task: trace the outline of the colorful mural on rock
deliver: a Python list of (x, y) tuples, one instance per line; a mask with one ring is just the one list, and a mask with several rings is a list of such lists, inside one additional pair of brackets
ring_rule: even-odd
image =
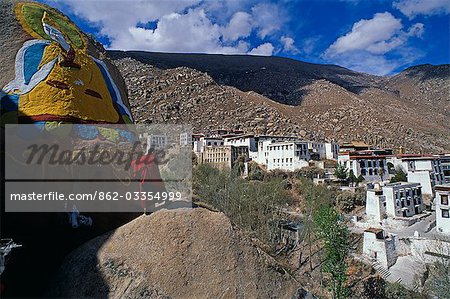
[(122, 97), (120, 92), (109, 71), (107, 66), (102, 60), (89, 55), (87, 48), (88, 43), (85, 37), (76, 26), (69, 19), (53, 9), (38, 3), (27, 3), (17, 3), (15, 10), (16, 17), (23, 29), (35, 39), (26, 41), (16, 55), (15, 68), (15, 78), (0, 90), (0, 100), (2, 123), (79, 123), (98, 124), (105, 123), (116, 124), (133, 122), (132, 116)]

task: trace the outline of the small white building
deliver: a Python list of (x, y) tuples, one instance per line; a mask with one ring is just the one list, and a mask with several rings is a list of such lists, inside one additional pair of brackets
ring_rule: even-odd
[(180, 136), (180, 146), (187, 146), (192, 144), (192, 136), (191, 134), (186, 132), (187, 133), (181, 133)]
[(423, 193), (433, 196), (433, 189), (435, 185), (445, 184), (445, 180), (444, 171), (438, 156), (413, 154), (406, 154), (389, 157), (388, 162), (392, 163), (396, 169), (400, 167), (407, 174), (408, 182), (421, 183)]
[(296, 137), (290, 136), (281, 136), (265, 135), (261, 135), (256, 137), (257, 149), (257, 154), (256, 159), (254, 159), (258, 164), (263, 165), (267, 167), (269, 163), (268, 157), (269, 155), (269, 145), (275, 142), (291, 141), (295, 141), (300, 140)]
[(367, 189), (366, 204), (366, 214), (369, 219), (369, 220), (373, 220), (377, 222), (381, 222), (385, 217), (386, 213), (386, 198), (383, 194), (383, 191), (380, 189), (369, 189), (368, 191)]
[(435, 195), (436, 218), (436, 230), (441, 233), (450, 234), (450, 206), (449, 202), (450, 192), (450, 183), (445, 185), (439, 185), (435, 186), (436, 196)]
[(147, 138), (147, 152), (151, 149), (163, 149), (167, 147), (168, 145), (168, 139), (166, 135), (148, 135)]
[(201, 137), (197, 139), (193, 139), (193, 151), (197, 154), (201, 153), (203, 152), (205, 147), (209, 146), (213, 147), (222, 146), (224, 145), (224, 141), (222, 137), (209, 137), (201, 136)]
[(445, 184), (450, 184), (450, 153), (448, 153), (440, 156), (440, 160), (443, 171)]
[(363, 244), (363, 254), (368, 258), (374, 262), (380, 263), (383, 267), (387, 269), (392, 266), (396, 262), (397, 258), (396, 247), (396, 236), (392, 234), (386, 234), (382, 229), (376, 228), (369, 228), (364, 231)]
[(267, 162), (268, 160), (267, 169), (270, 170), (279, 169), (289, 171), (293, 171), (310, 165), (308, 162), (310, 159), (308, 147), (308, 142), (294, 141), (292, 142), (278, 142), (268, 144), (268, 149)]
[(239, 135), (231, 137), (225, 137), (224, 140), (224, 145), (227, 146), (227, 145), (239, 147), (237, 146), (244, 146), (248, 147), (249, 151), (249, 158), (255, 161), (257, 160), (258, 154), (258, 150), (255, 138), (253, 134), (247, 134), (245, 135)]
[(386, 203), (386, 212), (387, 216), (392, 217), (410, 217), (423, 212), (425, 208), (423, 202), (421, 186), (419, 183), (412, 183), (400, 182), (398, 183), (388, 184), (382, 188), (385, 197)]
[(389, 175), (387, 166), (386, 157), (385, 155), (380, 155), (375, 152), (371, 151), (364, 151), (360, 152), (340, 152), (338, 156), (338, 162), (346, 167), (349, 171), (352, 170), (355, 176), (358, 177), (362, 175), (365, 181), (373, 182), (376, 181), (383, 181), (389, 179)]
[(324, 144), (325, 148), (325, 158), (329, 160), (337, 160), (338, 158), (339, 149), (339, 145), (334, 143), (326, 143)]

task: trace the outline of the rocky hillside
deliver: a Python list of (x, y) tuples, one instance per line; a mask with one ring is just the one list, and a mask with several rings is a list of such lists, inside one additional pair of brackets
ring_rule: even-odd
[(293, 298), (298, 291), (298, 283), (271, 258), (255, 246), (237, 230), (233, 228), (228, 218), (223, 214), (199, 208), (195, 209), (162, 210), (149, 216), (142, 216), (112, 232), (91, 241), (74, 251), (65, 261), (48, 297), (141, 298)]
[[(195, 131), (207, 131), (221, 127), (243, 129), (251, 132), (273, 134), (295, 134), (311, 140), (330, 140), (345, 142), (357, 139), (379, 146), (398, 148), (401, 144), (408, 152), (430, 152), (435, 153), (450, 151), (449, 94), (450, 78), (448, 66), (420, 66), (406, 70), (395, 77), (379, 77), (353, 72), (337, 66), (323, 66), (298, 62), (278, 57), (267, 57), (169, 54), (134, 52), (111, 52), (113, 58), (127, 84), (131, 106), (137, 121), (146, 123), (157, 122), (180, 123), (191, 123)], [(119, 58), (127, 54), (135, 58)], [(231, 65), (231, 71), (226, 69), (228, 61)], [(235, 60), (241, 63), (240, 71)]]
[(308, 63), (286, 58), (242, 55), (224, 55), (157, 53), (134, 51), (123, 52), (119, 51), (109, 51), (110, 56), (114, 59), (129, 57), (141, 62), (155, 66), (162, 69), (169, 69), (183, 66), (201, 71), (209, 74), (217, 84), (232, 86), (244, 91), (254, 91), (271, 99), (278, 102), (291, 105), (299, 105), (305, 94), (301, 88), (308, 85), (316, 80), (325, 79), (350, 91), (357, 92), (365, 87), (382, 86), (378, 77), (359, 73), (334, 65), (323, 65)]

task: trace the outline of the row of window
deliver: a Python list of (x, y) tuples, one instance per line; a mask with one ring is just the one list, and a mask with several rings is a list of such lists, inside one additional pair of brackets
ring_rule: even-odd
[(280, 159), (274, 159), (273, 158), (273, 163), (280, 163), (280, 160), (281, 160), (281, 163), (284, 163), (286, 159), (286, 163), (291, 163), (293, 162), (293, 158), (285, 158), (287, 159), (282, 158)]
[[(378, 167), (378, 166), (383, 168), (384, 166), (384, 160), (364, 160), (360, 160), (359, 165), (360, 163), (360, 168), (366, 168), (366, 163), (367, 161), (367, 166), (368, 168), (373, 167)], [(378, 161), (378, 163), (376, 162)]]
[(418, 189), (412, 188), (414, 189), (409, 189), (405, 190), (405, 189), (395, 191), (395, 198), (397, 199), (407, 197), (419, 196), (423, 193), (421, 193), (421, 188), (416, 188)]
[(215, 142), (209, 141), (207, 143), (208, 146), (212, 146), (212, 145), (216, 146), (221, 145), (219, 146), (224, 145), (224, 142), (220, 142), (214, 141)]
[(361, 169), (361, 174), (364, 176), (368, 174), (369, 175), (377, 175), (379, 174), (379, 170), (377, 168), (373, 169), (372, 168), (368, 170), (367, 170), (364, 168)]
[[(411, 205), (411, 199), (407, 198), (409, 199), (403, 200), (397, 200), (396, 202), (396, 206), (399, 207), (400, 207), (400, 204), (402, 208), (403, 208)], [(421, 205), (422, 203), (422, 202), (421, 198), (414, 198), (414, 205)]]
[(229, 158), (217, 158), (215, 159), (205, 159), (205, 162), (208, 163), (214, 163), (229, 162)]

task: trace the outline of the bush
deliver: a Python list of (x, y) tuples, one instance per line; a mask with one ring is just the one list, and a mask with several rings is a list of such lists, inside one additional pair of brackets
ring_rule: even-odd
[(407, 175), (403, 170), (401, 167), (398, 167), (395, 172), (395, 173), (394, 177), (391, 178), (390, 183), (401, 182), (407, 182)]
[(204, 164), (194, 169), (193, 185), (194, 191), (200, 201), (210, 205), (227, 215), (233, 223), (253, 236), (267, 243), (274, 245), (278, 230), (278, 222), (282, 219), (281, 212), (281, 207), (290, 203), (290, 196), (285, 192), (282, 179), (276, 178), (265, 181), (247, 181), (229, 171), (219, 171), (206, 164)]
[(336, 196), (336, 206), (339, 210), (339, 211), (347, 213), (351, 211), (355, 208), (356, 204), (356, 194), (353, 193), (348, 191), (346, 191), (341, 193)]
[(257, 163), (253, 162), (250, 162), (248, 166), (249, 167), (248, 172), (248, 177), (246, 177), (250, 180), (256, 180), (260, 181), (264, 180), (264, 171), (259, 167)]
[(311, 180), (318, 177), (320, 178), (324, 177), (324, 170), (314, 166), (307, 166), (295, 171), (294, 173), (294, 177), (297, 178), (305, 177), (311, 179)]

